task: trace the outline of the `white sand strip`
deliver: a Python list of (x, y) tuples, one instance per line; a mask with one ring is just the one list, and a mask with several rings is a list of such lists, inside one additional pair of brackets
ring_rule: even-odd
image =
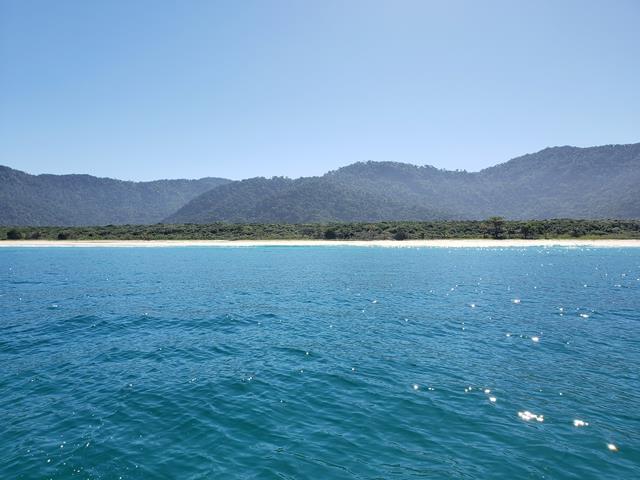
[(504, 240), (482, 239), (447, 239), (443, 240), (407, 240), (403, 241), (385, 240), (358, 241), (326, 240), (238, 240), (234, 241), (224, 240), (74, 240), (8, 240), (0, 241), (0, 247), (195, 247), (245, 247), (288, 246), (302, 247), (315, 246), (330, 246), (411, 248), (424, 247), (458, 248), (553, 247), (625, 248), (640, 247), (640, 239), (620, 240), (608, 239), (596, 240), (562, 239), (521, 240), (517, 239)]

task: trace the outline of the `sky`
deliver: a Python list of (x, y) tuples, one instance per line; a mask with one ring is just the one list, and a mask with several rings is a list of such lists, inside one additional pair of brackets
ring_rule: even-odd
[(215, 176), (233, 178), (318, 175), (357, 161), (393, 161), (473, 171), (554, 145), (586, 146), (640, 142), (640, 0), (438, 1), (414, 0), (166, 0), (53, 1), (0, 0), (0, 163), (31, 173), (85, 173), (131, 180)]

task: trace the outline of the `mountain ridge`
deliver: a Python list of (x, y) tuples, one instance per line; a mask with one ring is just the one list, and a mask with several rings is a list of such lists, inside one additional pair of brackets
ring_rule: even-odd
[[(552, 147), (533, 153), (524, 155), (477, 172), (439, 169), (429, 165), (421, 166), (396, 162), (357, 162), (326, 173), (322, 176), (289, 179), (286, 185), (274, 181), (269, 195), (252, 195), (251, 182), (270, 182), (265, 178), (244, 180), (241, 188), (237, 184), (229, 184), (224, 189), (207, 191), (164, 220), (173, 223), (208, 223), (216, 221), (230, 222), (285, 223), (324, 221), (442, 220), (451, 219), (479, 219), (494, 215), (515, 219), (532, 218), (640, 218), (640, 196), (635, 185), (640, 183), (640, 144), (608, 145), (597, 147)], [(242, 209), (238, 209), (230, 199), (240, 188), (243, 192)], [(312, 212), (306, 205), (309, 194), (317, 199)], [(350, 212), (337, 209), (336, 204), (353, 206)], [(368, 202), (372, 208), (363, 210), (363, 204)]]
[(4, 166), (0, 166), (0, 225), (60, 225), (64, 226), (97, 225), (136, 223), (156, 223), (198, 195), (231, 180), (209, 177), (197, 180), (157, 180), (149, 182), (137, 182), (97, 177), (85, 174), (74, 174), (60, 175), (44, 174), (34, 175)]
[(45, 174), (33, 175), (0, 165), (0, 225), (85, 225), (171, 223), (293, 223), (353, 221), (479, 219), (494, 215), (515, 219), (568, 218), (640, 218), (640, 143), (591, 147), (558, 146), (523, 155), (476, 172), (440, 169), (433, 166), (387, 161), (356, 162), (318, 176), (291, 179), (287, 177), (257, 177), (234, 181), (213, 177), (194, 180), (160, 180), (137, 182), (78, 174), (59, 175)]

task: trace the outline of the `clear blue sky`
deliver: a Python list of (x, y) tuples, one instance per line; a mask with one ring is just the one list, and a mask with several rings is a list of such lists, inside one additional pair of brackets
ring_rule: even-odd
[(312, 176), (360, 160), (386, 160), (476, 170), (549, 146), (640, 142), (640, 0), (460, 1), (345, 0), (141, 1), (0, 0), (0, 163), (33, 173), (87, 173), (133, 180), (183, 177), (222, 176), (236, 179), (261, 175)]

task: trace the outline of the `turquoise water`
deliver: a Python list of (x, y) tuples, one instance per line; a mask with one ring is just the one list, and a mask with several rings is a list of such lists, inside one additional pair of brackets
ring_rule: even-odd
[(0, 248), (0, 479), (274, 478), (279, 479), (485, 478), (640, 479), (640, 249), (398, 249), (335, 247), (272, 248)]

